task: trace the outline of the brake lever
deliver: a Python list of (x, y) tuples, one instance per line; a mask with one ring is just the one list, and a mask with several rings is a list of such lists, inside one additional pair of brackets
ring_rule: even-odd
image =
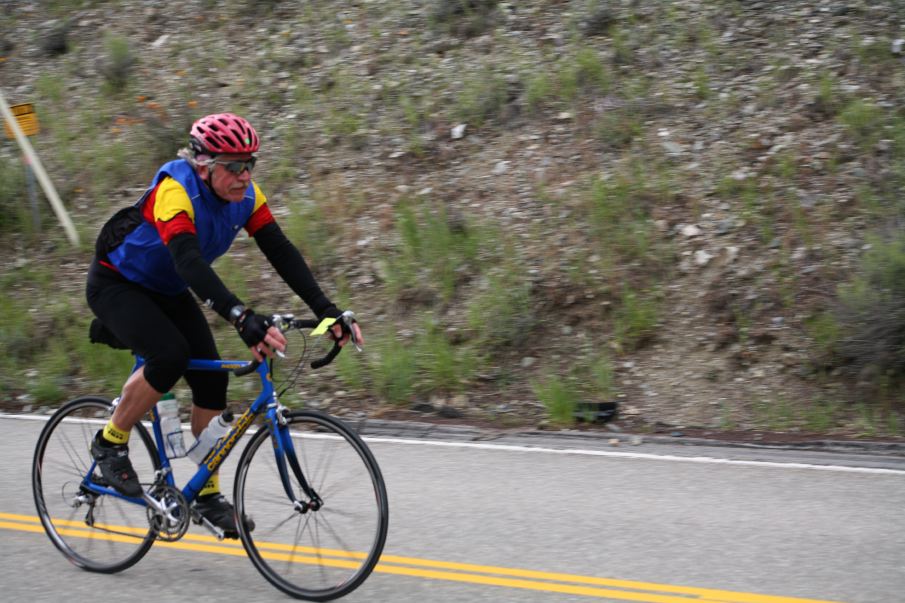
[(363, 348), (361, 347), (359, 339), (356, 337), (354, 329), (352, 329), (352, 325), (356, 323), (354, 311), (346, 310), (341, 314), (341, 318), (348, 328), (350, 335), (350, 339), (358, 352), (362, 352)]
[[(271, 324), (284, 333), (288, 331), (291, 327), (294, 315), (290, 314), (275, 314), (271, 316)], [(282, 359), (287, 358), (283, 352), (274, 349), (275, 354)]]

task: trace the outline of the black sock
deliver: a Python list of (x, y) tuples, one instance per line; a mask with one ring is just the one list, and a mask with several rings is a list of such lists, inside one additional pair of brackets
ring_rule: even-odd
[(95, 437), (95, 441), (99, 446), (108, 448), (114, 446), (114, 444), (103, 437), (103, 428), (96, 433)]

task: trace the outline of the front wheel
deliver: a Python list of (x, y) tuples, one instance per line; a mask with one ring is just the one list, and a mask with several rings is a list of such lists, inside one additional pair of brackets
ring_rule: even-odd
[[(385, 484), (373, 455), (358, 435), (336, 418), (316, 411), (303, 410), (285, 413), (288, 435), (282, 442), (291, 441), (293, 450), (305, 479), (320, 501), (309, 507), (311, 501), (283, 455), (275, 455), (271, 429), (265, 426), (251, 438), (238, 463), (234, 493), (237, 516), (252, 518), (255, 528), (249, 532), (249, 522), (238, 522), (241, 540), (254, 565), (277, 588), (296, 598), (317, 601), (325, 601), (343, 596), (356, 588), (370, 575), (383, 550), (388, 524), (388, 504)], [(289, 480), (285, 486), (281, 473)]]
[[(38, 515), (53, 544), (74, 564), (89, 571), (112, 573), (128, 568), (141, 559), (153, 544), (157, 534), (149, 525), (146, 506), (115, 494), (100, 494), (88, 488), (88, 484), (104, 485), (98, 470), (91, 471), (94, 463), (89, 451), (91, 440), (110, 418), (113, 406), (109, 400), (96, 397), (82, 397), (65, 404), (51, 417), (39, 436), (32, 467), (32, 487)], [(151, 480), (159, 466), (156, 449), (145, 427), (138, 422), (132, 429), (130, 437), (130, 459), (140, 479)]]

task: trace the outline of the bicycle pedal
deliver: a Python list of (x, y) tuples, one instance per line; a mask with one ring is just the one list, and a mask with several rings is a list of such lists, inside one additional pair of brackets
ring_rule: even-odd
[(221, 541), (225, 539), (225, 531), (213, 524), (205, 518), (195, 509), (191, 509), (191, 519), (192, 523), (202, 526), (212, 532), (217, 539)]

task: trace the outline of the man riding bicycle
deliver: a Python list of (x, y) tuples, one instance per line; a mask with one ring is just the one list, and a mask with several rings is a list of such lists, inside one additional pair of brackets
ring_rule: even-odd
[[(285, 349), (286, 339), (264, 314), (257, 314), (228, 289), (210, 265), (228, 250), (240, 228), (244, 228), (289, 287), (306, 303), (318, 318), (339, 317), (342, 313), (322, 291), (296, 246), (285, 236), (269, 210), (266, 197), (251, 177), (260, 143), (257, 133), (247, 120), (228, 112), (201, 117), (190, 129), (189, 147), (178, 151), (179, 158), (161, 166), (139, 203), (116, 213), (101, 229), (87, 281), (87, 302), (101, 324), (124, 345), (146, 359), (146, 364), (128, 378), (113, 416), (92, 442), (91, 452), (104, 479), (121, 494), (138, 497), (143, 491), (128, 456), (128, 440), (131, 429), (183, 375), (192, 392), (191, 432), (196, 436), (225, 408), (228, 379), (226, 372), (187, 371), (189, 358), (220, 359), (209, 325), (192, 292), (221, 317), (233, 324), (256, 360), (262, 361)], [(214, 474), (195, 500), (195, 509), (209, 522), (225, 531), (226, 537), (237, 538), (234, 507), (220, 492), (218, 474)], [(330, 334), (344, 346), (350, 338), (349, 327), (338, 320)], [(363, 341), (358, 324), (351, 324), (357, 339)]]

